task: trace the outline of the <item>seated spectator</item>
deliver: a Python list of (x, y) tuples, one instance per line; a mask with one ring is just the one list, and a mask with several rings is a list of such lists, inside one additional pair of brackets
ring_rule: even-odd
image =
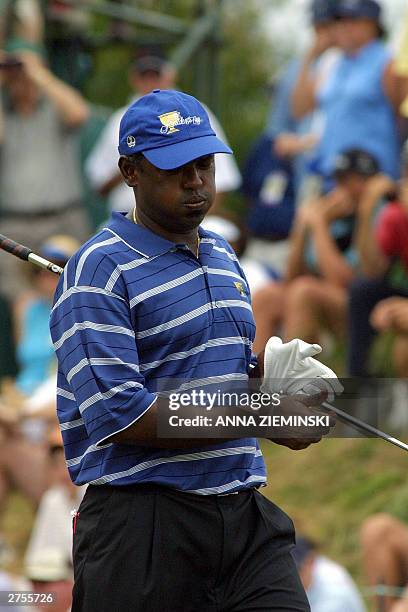
[(400, 104), (400, 98), (395, 90), (391, 55), (382, 38), (384, 33), (380, 4), (375, 0), (336, 0), (335, 5), (335, 43), (341, 50), (341, 56), (324, 85), (320, 88), (313, 71), (314, 63), (321, 53), (318, 39), (305, 57), (293, 93), (292, 106), (295, 117), (301, 118), (317, 108), (324, 113), (325, 120), (322, 137), (319, 143), (316, 154), (319, 168), (327, 190), (331, 185), (335, 159), (340, 152), (357, 147), (368, 152), (377, 159), (381, 171), (395, 179), (399, 177), (399, 155), (400, 147), (396, 112)]
[(377, 200), (392, 191), (395, 195), (396, 188), (385, 176), (373, 183), (371, 193), (368, 193), (361, 209), (361, 231), (360, 235), (362, 272), (350, 285), (349, 296), (349, 338), (348, 371), (351, 376), (360, 377), (369, 376), (368, 355), (376, 330), (371, 323), (370, 314), (378, 302), (394, 296), (408, 297), (408, 143), (405, 144), (403, 156), (403, 178), (393, 200), (381, 211), (376, 221), (376, 230), (373, 240), (371, 229)]
[(292, 552), (295, 561), (310, 604), (311, 612), (364, 612), (365, 607), (357, 588), (349, 574), (344, 567), (319, 553), (316, 545), (310, 540), (298, 535), (296, 545)]
[[(36, 250), (47, 236), (68, 230), (80, 240), (88, 238), (88, 223), (81, 199), (82, 189), (77, 145), (78, 129), (89, 117), (88, 106), (78, 92), (54, 76), (44, 63), (40, 50), (31, 43), (14, 39), (7, 42), (6, 53), (1, 52), (0, 121), (2, 128), (0, 135), (1, 150), (0, 169), (0, 214), (2, 233)], [(12, 298), (24, 289), (24, 283), (16, 259), (0, 252), (0, 285), (5, 295)]]
[[(53, 298), (58, 281), (58, 276), (38, 267), (23, 263), (25, 271), (30, 279), (31, 289), (24, 293), (16, 299), (13, 309), (16, 338), (16, 351), (19, 370), (16, 380), (16, 387), (22, 393), (28, 396), (42, 383), (49, 377), (55, 367), (55, 355), (49, 329), (49, 318)], [(80, 243), (70, 236), (64, 235), (56, 235), (48, 238), (40, 247), (39, 254), (60, 266), (64, 266), (69, 258), (79, 248)]]
[(271, 280), (278, 278), (278, 275), (269, 267), (251, 258), (246, 254), (247, 238), (245, 230), (235, 221), (227, 218), (215, 215), (208, 215), (201, 224), (204, 229), (220, 235), (229, 242), (237, 256), (248, 282), (252, 296), (262, 288), (269, 284)]
[(356, 242), (355, 227), (359, 212), (359, 205), (370, 182), (378, 171), (378, 164), (372, 156), (361, 150), (351, 150), (339, 156), (336, 161), (335, 188), (325, 196), (301, 206), (297, 213), (292, 233), (288, 267), (285, 282), (272, 284), (258, 293), (252, 301), (257, 328), (254, 351), (261, 351), (269, 337), (279, 332), (279, 327), (283, 322), (283, 334), (287, 339), (298, 338), (317, 343), (323, 326), (340, 339), (343, 335), (346, 323), (347, 287), (354, 276), (358, 260), (358, 250)]
[(371, 516), (364, 521), (361, 528), (360, 537), (362, 549), (363, 567), (366, 578), (371, 587), (376, 588), (385, 586), (384, 594), (378, 593), (374, 597), (377, 609), (386, 612), (408, 612), (408, 599), (400, 601), (398, 591), (408, 584), (408, 529), (405, 524), (388, 514), (382, 513)]
[(273, 267), (279, 274), (284, 274), (286, 267), (289, 244), (287, 239), (291, 229), (295, 208), (295, 198), (293, 165), (290, 160), (277, 156), (273, 151), (273, 140), (265, 134), (258, 138), (251, 149), (243, 171), (243, 185), (242, 189), (247, 201), (247, 225), (250, 236), (248, 244), (248, 255), (253, 259)]

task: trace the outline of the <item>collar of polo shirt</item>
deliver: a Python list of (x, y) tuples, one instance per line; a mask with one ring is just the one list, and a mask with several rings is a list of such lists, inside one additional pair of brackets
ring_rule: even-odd
[[(140, 249), (132, 246), (140, 254), (145, 257), (155, 257), (170, 251), (175, 248), (175, 243), (164, 238), (154, 233), (150, 230), (141, 225), (135, 224), (125, 217), (127, 213), (113, 212), (112, 217), (115, 222), (119, 224), (120, 236), (127, 242), (133, 245), (139, 236), (140, 244)], [(198, 229), (200, 240), (208, 235), (200, 226)]]

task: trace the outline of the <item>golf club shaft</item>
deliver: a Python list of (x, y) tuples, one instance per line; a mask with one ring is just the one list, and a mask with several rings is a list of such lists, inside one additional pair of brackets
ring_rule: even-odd
[(403, 450), (408, 451), (408, 445), (401, 441), (372, 426), (341, 410), (325, 402), (322, 402), (321, 406), (336, 415), (342, 421), (366, 433), (374, 435), (375, 437), (379, 437)]
[(39, 267), (40, 267), (56, 274), (61, 275), (63, 271), (63, 268), (32, 252), (29, 248), (14, 241), (1, 234), (0, 235), (0, 248), (25, 261), (28, 261)]

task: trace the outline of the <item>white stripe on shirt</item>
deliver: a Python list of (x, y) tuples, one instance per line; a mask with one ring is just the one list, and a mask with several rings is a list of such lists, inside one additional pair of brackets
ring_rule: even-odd
[(84, 263), (85, 265), (86, 260), (91, 253), (99, 248), (113, 244), (114, 244), (120, 241), (119, 237), (115, 236), (115, 237), (110, 238), (101, 242), (95, 243), (88, 247), (82, 254), (79, 260), (75, 276), (74, 284), (77, 285), (83, 269)]
[(66, 376), (68, 383), (71, 383), (72, 378), (78, 373), (86, 366), (100, 366), (119, 365), (123, 365), (129, 367), (139, 374), (139, 366), (135, 364), (131, 363), (124, 362), (122, 359), (113, 357), (115, 358), (85, 358), (70, 369)]
[(134, 331), (130, 329), (124, 327), (113, 325), (95, 323), (90, 321), (85, 321), (76, 323), (70, 328), (64, 332), (60, 338), (54, 343), (54, 349), (57, 350), (63, 345), (65, 341), (71, 337), (78, 331), (88, 329), (92, 329), (96, 331), (108, 333), (115, 333), (127, 335), (134, 337)]
[(236, 447), (213, 450), (204, 451), (159, 458), (146, 461), (138, 464), (120, 472), (105, 475), (90, 482), (89, 484), (100, 485), (108, 483), (121, 478), (125, 477), (161, 464), (181, 462), (195, 461), (205, 459), (216, 459), (222, 457), (243, 454), (247, 454), (254, 455), (257, 451), (256, 447), (251, 446), (247, 447)]
[(88, 408), (92, 405), (102, 400), (109, 399), (118, 393), (129, 388), (135, 387), (139, 388), (143, 388), (143, 385), (141, 383), (134, 381), (126, 381), (126, 382), (112, 388), (105, 392), (98, 392), (90, 397), (79, 405), (79, 409), (81, 414)]

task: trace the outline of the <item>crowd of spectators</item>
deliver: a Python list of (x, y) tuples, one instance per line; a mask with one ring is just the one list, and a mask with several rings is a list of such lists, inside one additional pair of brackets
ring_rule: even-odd
[[(375, 337), (393, 333), (392, 359), (393, 375), (402, 380), (408, 376), (408, 143), (403, 145), (408, 133), (408, 19), (399, 41), (387, 41), (380, 6), (376, 0), (312, 0), (310, 10), (313, 42), (304, 55), (289, 62), (277, 79), (264, 133), (256, 136), (241, 172), (232, 156), (216, 156), (217, 200), (204, 226), (223, 235), (233, 246), (249, 281), (257, 330), (254, 351), (260, 352), (271, 335), (320, 343), (345, 355), (342, 374), (362, 378), (389, 373), (388, 363), (371, 364), (371, 348)], [(0, 231), (62, 266), (92, 230), (83, 200), (82, 170), (95, 192), (108, 201), (108, 209), (129, 211), (134, 199), (118, 173), (116, 139), (123, 108), (115, 110), (96, 140), (83, 168), (79, 164), (79, 131), (91, 117), (92, 109), (81, 93), (52, 73), (47, 64), (43, 43), (44, 29), (37, 0), (16, 0), (14, 25), (8, 36), (0, 32)], [(45, 271), (28, 271), (16, 260), (0, 251), (0, 569), (2, 564), (1, 514), (11, 489), (16, 488), (38, 509), (24, 563), (26, 583), (0, 571), (0, 591), (28, 585), (60, 593), (54, 612), (64, 612), (69, 608), (71, 527), (70, 510), (78, 505), (82, 494), (69, 481), (55, 414), (55, 361), (47, 324), (57, 278)], [(362, 544), (368, 585), (385, 584), (395, 589), (408, 583), (408, 528), (383, 515), (371, 519), (362, 527)], [(308, 539), (299, 542), (295, 555), (314, 612), (359, 611), (365, 609), (351, 580), (344, 570), (320, 555)], [(127, 72), (133, 100), (157, 88), (174, 88), (178, 72), (159, 54), (138, 55)], [(246, 215), (239, 218), (225, 206), (225, 194), (240, 190), (246, 202)], [(386, 612), (402, 612), (408, 608), (391, 590), (383, 602)], [(221, 140), (227, 140), (216, 117), (210, 112), (211, 123)]]

